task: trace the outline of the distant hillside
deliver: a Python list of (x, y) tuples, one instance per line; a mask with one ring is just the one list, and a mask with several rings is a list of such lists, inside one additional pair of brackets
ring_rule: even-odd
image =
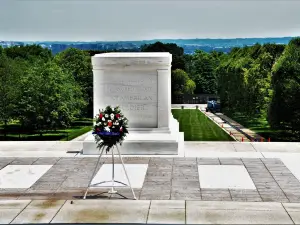
[(154, 43), (158, 41), (165, 43), (174, 43), (179, 46), (183, 47), (186, 54), (192, 54), (197, 49), (209, 52), (214, 50), (224, 52), (229, 52), (234, 47), (252, 46), (257, 43), (262, 44), (269, 43), (286, 44), (294, 37), (281, 37), (279, 38), (247, 38), (225, 39), (157, 39), (151, 40), (133, 41), (129, 41), (101, 42), (103, 41), (95, 42), (59, 42), (61, 41), (51, 42), (46, 41), (44, 42), (24, 42), (4, 41), (0, 41), (0, 46), (4, 47), (8, 47), (14, 45), (38, 44), (46, 48), (50, 48), (54, 55), (55, 54), (68, 48), (72, 47), (84, 50), (111, 50), (134, 51), (139, 51), (141, 45)]

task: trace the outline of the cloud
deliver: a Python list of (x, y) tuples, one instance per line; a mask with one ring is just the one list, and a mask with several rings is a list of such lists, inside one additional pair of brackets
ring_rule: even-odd
[(196, 0), (192, 1), (184, 0), (166, 0), (162, 1), (154, 0), (137, 0), (133, 1), (125, 0), (62, 0), (58, 1), (52, 0), (0, 0), (0, 40), (86, 40), (133, 40), (163, 38), (220, 38), (243, 37), (284, 36), (296, 36), (300, 35), (298, 30), (300, 18), (300, 1), (253, 0), (249, 1), (245, 0)]

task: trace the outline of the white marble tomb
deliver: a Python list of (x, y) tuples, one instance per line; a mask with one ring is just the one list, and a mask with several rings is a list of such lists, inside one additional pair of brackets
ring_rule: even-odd
[[(154, 154), (178, 154), (178, 150), (183, 142), (183, 133), (179, 132), (179, 123), (173, 117), (171, 111), (171, 69), (172, 55), (168, 53), (104, 53), (92, 56), (94, 91), (94, 117), (99, 113), (99, 109), (103, 109), (108, 105), (115, 106), (119, 106), (129, 122), (129, 133), (120, 149), (122, 154), (145, 154), (149, 155)], [(99, 150), (96, 147), (94, 136), (91, 134), (83, 141), (83, 154), (98, 154)]]

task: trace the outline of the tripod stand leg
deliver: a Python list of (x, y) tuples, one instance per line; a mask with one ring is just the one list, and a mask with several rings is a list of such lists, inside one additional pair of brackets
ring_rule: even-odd
[(111, 193), (109, 198), (113, 197), (111, 196), (115, 193), (114, 186), (114, 178), (115, 180), (114, 175), (115, 175), (114, 170), (115, 169), (114, 164), (114, 147), (111, 149), (112, 153), (112, 185), (110, 193)]
[(134, 199), (136, 200), (136, 197), (130, 182), (126, 169), (124, 165), (124, 163), (118, 147), (116, 143), (116, 146), (118, 153), (120, 159), (125, 173), (126, 177), (128, 181), (128, 183), (131, 189)]
[(90, 180), (89, 184), (84, 195), (83, 199), (86, 199), (86, 196), (88, 192), (88, 190), (94, 177), (96, 174), (98, 166), (99, 163), (104, 150), (105, 146), (103, 146), (97, 162), (92, 176)]

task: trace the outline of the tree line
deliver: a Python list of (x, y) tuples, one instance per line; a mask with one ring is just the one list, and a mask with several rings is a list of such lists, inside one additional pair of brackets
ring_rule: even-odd
[(10, 122), (17, 121), (26, 132), (40, 132), (42, 135), (42, 131), (68, 127), (74, 118), (79, 118), (90, 117), (92, 110), (92, 71), (89, 53), (75, 49), (70, 49), (53, 56), (50, 50), (37, 45), (31, 45), (29, 46), (17, 46), (6, 48), (0, 48), (0, 121), (4, 126), (4, 135), (6, 135), (5, 129)]
[[(289, 130), (300, 137), (300, 107), (298, 101), (300, 97), (300, 38), (295, 38), (287, 45), (274, 44), (254, 45), (249, 47), (235, 48), (228, 54), (214, 51), (209, 53), (199, 50), (191, 55), (184, 54), (184, 49), (172, 43), (164, 44), (160, 42), (141, 46), (141, 52), (170, 52), (172, 56), (172, 96), (186, 94), (218, 94), (221, 101), (223, 112), (229, 115), (236, 113), (240, 113), (248, 117), (258, 116), (266, 119), (272, 128), (276, 129)], [(31, 131), (38, 131), (68, 127), (74, 118), (93, 118), (93, 80), (91, 60), (91, 56), (105, 51), (89, 51), (70, 48), (53, 56), (50, 50), (37, 45), (19, 46), (0, 48), (0, 121), (4, 126), (13, 121), (17, 121), (23, 127)]]
[(222, 111), (229, 116), (240, 114), (247, 118), (252, 118), (266, 120), (271, 129), (285, 131), (295, 136), (298, 141), (300, 137), (300, 38), (295, 38), (290, 41), (288, 45), (276, 44), (257, 44), (253, 46), (247, 46), (240, 48), (233, 48), (229, 54), (214, 51), (209, 53), (202, 51), (197, 51), (192, 55), (183, 55), (183, 49), (173, 44), (168, 44), (156, 43), (152, 45), (143, 46), (142, 51), (167, 51), (171, 53), (173, 58), (172, 67), (172, 95), (181, 94), (215, 94), (219, 95), (222, 107)]

